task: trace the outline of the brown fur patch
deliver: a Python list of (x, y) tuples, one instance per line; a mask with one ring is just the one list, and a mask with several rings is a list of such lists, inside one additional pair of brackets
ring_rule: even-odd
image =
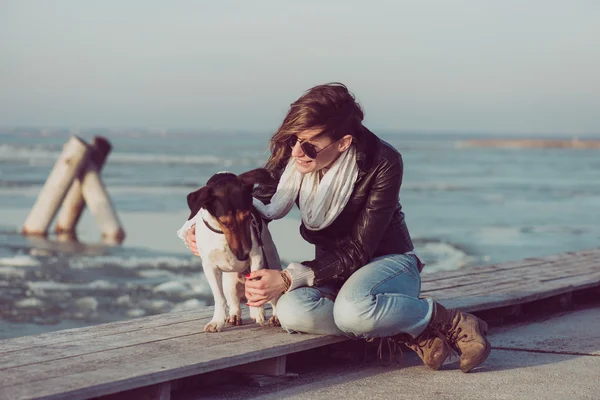
[(238, 223), (239, 224), (243, 223), (249, 216), (250, 215), (250, 211), (248, 210), (244, 210), (246, 211), (237, 211), (235, 217), (235, 218)]
[(230, 212), (217, 218), (222, 231), (225, 235), (228, 244), (231, 250), (235, 253), (240, 250), (241, 250), (245, 242), (249, 252), (251, 245), (251, 236), (248, 236), (247, 227), (248, 217), (250, 216), (250, 210), (245, 211), (236, 211), (235, 215)]
[(226, 215), (219, 216), (218, 218), (217, 218), (222, 227), (226, 228), (228, 227), (232, 227), (232, 226), (234, 222), (234, 218), (231, 212)]

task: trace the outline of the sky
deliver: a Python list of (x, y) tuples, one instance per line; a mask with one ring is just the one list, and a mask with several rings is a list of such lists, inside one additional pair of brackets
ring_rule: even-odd
[(290, 104), (313, 85), (335, 81), (346, 83), (366, 112), (365, 126), (392, 131), (499, 133), (600, 135), (600, 2), (593, 0), (524, 0), (316, 1), (258, 0), (250, 1), (116, 0), (93, 1), (69, 0), (1, 0), (0, 5), (0, 126), (156, 127), (225, 130), (273, 131), (281, 122)]

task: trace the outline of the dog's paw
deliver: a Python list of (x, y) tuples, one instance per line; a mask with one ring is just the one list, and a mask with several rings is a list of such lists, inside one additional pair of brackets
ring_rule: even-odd
[(225, 324), (225, 321), (215, 321), (213, 320), (204, 326), (204, 332), (218, 332), (222, 331)]
[(226, 321), (227, 323), (228, 324), (232, 326), (238, 326), (242, 325), (242, 320), (240, 316), (236, 315), (232, 315), (228, 317)]
[(260, 307), (250, 307), (250, 315), (253, 320), (257, 323), (261, 325), (265, 325), (265, 319), (266, 321), (264, 308), (262, 306)]
[(280, 322), (277, 316), (271, 316), (268, 321), (268, 325), (272, 326), (279, 327), (281, 326)]

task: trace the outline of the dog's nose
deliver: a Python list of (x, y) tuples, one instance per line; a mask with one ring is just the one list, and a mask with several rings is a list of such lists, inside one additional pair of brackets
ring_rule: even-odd
[(244, 254), (243, 252), (239, 252), (237, 253), (236, 254), (236, 258), (240, 261), (245, 261), (249, 259), (249, 253)]

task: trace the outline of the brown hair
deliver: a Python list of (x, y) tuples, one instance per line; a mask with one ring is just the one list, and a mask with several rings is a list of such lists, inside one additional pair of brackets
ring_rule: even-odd
[(287, 144), (287, 139), (293, 135), (297, 135), (306, 130), (317, 129), (321, 130), (317, 137), (329, 137), (333, 140), (337, 140), (348, 134), (352, 135), (355, 140), (360, 140), (360, 135), (364, 114), (360, 106), (356, 101), (354, 95), (350, 93), (345, 85), (336, 82), (316, 86), (308, 90), (297, 100), (292, 104), (281, 125), (270, 140), (271, 154), (265, 166), (268, 170), (284, 167), (291, 154), (291, 149)]

